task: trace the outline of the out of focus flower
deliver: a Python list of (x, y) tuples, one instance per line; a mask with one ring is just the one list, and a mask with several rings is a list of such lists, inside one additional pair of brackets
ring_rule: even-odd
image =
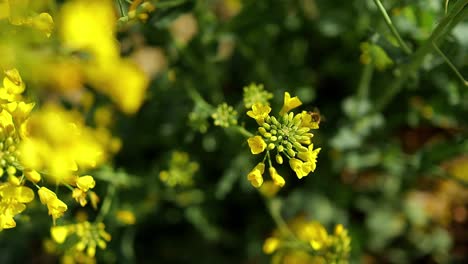
[(21, 161), (25, 167), (41, 171), (46, 171), (49, 176), (59, 182), (72, 175), (79, 169), (85, 169), (94, 167), (98, 164), (102, 163), (106, 158), (105, 150), (96, 139), (94, 130), (84, 125), (80, 116), (73, 112), (68, 111), (56, 105), (46, 105), (32, 116), (28, 123), (28, 137), (23, 140), (20, 145), (21, 157)]
[(187, 45), (190, 41), (198, 32), (198, 26), (196, 18), (191, 13), (187, 13), (179, 16), (178, 18), (174, 20), (170, 26), (170, 32), (175, 41), (180, 45), (183, 46)]
[(159, 175), (161, 180), (169, 186), (172, 187), (178, 186), (187, 187), (193, 185), (193, 175), (197, 172), (199, 167), (197, 163), (190, 160), (188, 154), (184, 152), (175, 151), (172, 155), (169, 165), (169, 169), (161, 171)]

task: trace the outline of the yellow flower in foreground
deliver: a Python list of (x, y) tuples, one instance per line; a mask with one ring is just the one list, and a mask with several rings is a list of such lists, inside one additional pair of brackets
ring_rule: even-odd
[(262, 174), (264, 173), (265, 165), (264, 163), (258, 163), (254, 168), (248, 175), (248, 179), (252, 185), (253, 186), (257, 188), (259, 188), (263, 183), (263, 179)]
[(49, 215), (51, 215), (55, 224), (55, 219), (62, 217), (64, 213), (67, 209), (67, 205), (65, 203), (58, 199), (56, 194), (47, 188), (45, 187), (41, 187), (38, 191), (38, 193), (40, 200), (42, 204), (47, 205)]
[(313, 149), (313, 144), (310, 144), (308, 147), (308, 151), (306, 152), (300, 152), (298, 153), (298, 157), (304, 161), (310, 163), (311, 168), (311, 172), (314, 172), (316, 168), (317, 157), (321, 149), (322, 148)]
[(264, 123), (264, 119), (268, 116), (271, 111), (271, 107), (267, 105), (265, 105), (258, 103), (256, 103), (252, 105), (252, 110), (249, 110), (247, 113), (248, 116), (256, 120), (256, 121), (258, 125), (262, 125)]
[(304, 162), (300, 160), (295, 158), (291, 158), (289, 161), (289, 162), (291, 169), (293, 169), (299, 179), (308, 175), (312, 170), (312, 168), (315, 168), (315, 164), (313, 164), (310, 162)]
[(285, 181), (283, 177), (279, 175), (274, 167), (270, 167), (269, 170), (270, 175), (273, 181), (277, 186), (282, 187), (285, 185)]
[(284, 95), (284, 103), (282, 108), (279, 114), (280, 114), (280, 116), (301, 105), (303, 104), (297, 96), (291, 98), (290, 94), (287, 92), (285, 92)]
[(261, 136), (255, 136), (248, 139), (248, 144), (251, 150), (252, 154), (257, 154), (261, 153), (265, 150), (267, 145)]
[[(76, 0), (69, 1), (63, 5), (60, 14), (61, 15), (60, 32), (61, 37), (65, 45), (72, 49), (84, 50), (91, 53), (95, 60), (105, 60), (114, 59), (119, 57), (119, 53), (116, 40), (114, 38), (116, 18), (114, 10), (113, 3), (109, 0), (102, 0), (98, 1), (90, 0)], [(116, 74), (114, 77), (122, 77)]]
[(80, 116), (74, 112), (68, 111), (56, 105), (46, 105), (39, 111), (34, 113), (29, 120), (27, 124), (27, 132), (28, 136), (22, 141), (19, 147), (21, 154), (20, 158), (22, 163), (25, 167), (39, 171), (45, 170), (54, 180), (62, 181), (63, 179), (72, 175), (79, 169), (93, 168), (105, 160), (105, 147), (101, 145), (96, 137), (96, 133), (93, 129), (86, 126)]

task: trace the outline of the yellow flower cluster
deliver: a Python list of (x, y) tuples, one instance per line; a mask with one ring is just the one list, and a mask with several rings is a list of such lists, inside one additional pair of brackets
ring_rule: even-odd
[(91, 223), (86, 221), (75, 224), (52, 227), (50, 231), (53, 241), (58, 244), (63, 244), (69, 237), (73, 244), (67, 244), (67, 248), (64, 255), (64, 260), (69, 260), (73, 263), (82, 263), (76, 260), (82, 259), (85, 254), (90, 260), (94, 260), (97, 247), (104, 250), (107, 246), (107, 242), (111, 241), (111, 235), (105, 231), (105, 226), (102, 222), (96, 223)]
[(271, 108), (268, 104), (254, 103), (251, 109), (246, 114), (255, 120), (259, 126), (257, 135), (248, 138), (247, 142), (253, 155), (265, 152), (264, 161), (260, 163), (248, 174), (248, 178), (252, 185), (257, 188), (261, 186), (263, 182), (264, 164), (265, 159), (268, 159), (269, 165), (269, 173), (274, 183), (282, 188), (286, 184), (283, 177), (279, 175), (276, 169), (272, 166), (271, 157), (274, 151), (276, 152), (275, 159), (278, 164), (283, 164), (283, 157), (288, 158), (290, 167), (296, 174), (299, 179), (303, 178), (316, 169), (316, 162), (317, 156), (321, 149), (315, 148), (311, 141), (313, 134), (309, 132), (312, 129), (318, 129), (320, 119), (317, 113), (312, 113), (304, 111), (296, 115), (290, 111), (303, 103), (296, 97), (291, 97), (289, 93), (285, 92), (283, 106), (279, 113), (279, 118), (270, 115)]
[[(27, 78), (33, 79), (38, 87), (59, 92), (74, 99), (86, 93), (85, 84), (107, 96), (124, 112), (128, 114), (135, 113), (143, 103), (149, 80), (142, 70), (129, 59), (121, 57), (119, 44), (115, 36), (116, 32), (117, 17), (115, 11), (114, 2), (110, 0), (78, 0), (66, 1), (53, 17), (48, 13), (37, 13), (49, 5), (33, 3), (37, 1), (12, 0), (0, 2), (0, 19), (8, 19), (10, 24), (0, 24), (0, 31), (7, 32), (4, 38), (9, 40), (0, 44), (0, 66), (4, 68), (19, 67), (32, 75)], [(151, 3), (143, 3), (137, 7), (148, 12), (154, 9)], [(30, 27), (34, 29), (11, 34), (17, 26)], [(49, 37), (38, 40), (34, 37), (37, 32), (44, 33)]]
[(86, 126), (79, 113), (68, 111), (57, 105), (46, 105), (40, 110), (32, 115), (27, 126), (28, 135), (22, 142), (20, 146), (22, 164), (26, 167), (41, 171), (45, 171), (54, 181), (61, 182), (74, 175), (80, 170), (84, 170), (95, 167), (106, 159), (105, 149), (100, 143), (96, 137), (94, 129)]
[(285, 234), (276, 230), (273, 235), (265, 240), (263, 247), (263, 251), (267, 254), (277, 253), (274, 257), (282, 263), (312, 263), (343, 264), (348, 263), (348, 259), (350, 250), (350, 244), (351, 240), (345, 228), (340, 224), (336, 225), (333, 233), (329, 234), (323, 225), (316, 221), (308, 221), (302, 217), (293, 220), (289, 225), (290, 230), (293, 234)]
[[(45, 106), (39, 111), (31, 113), (35, 103), (26, 103), (23, 95), (25, 85), (17, 69), (6, 70), (0, 93), (0, 177), (7, 173), (6, 181), (0, 183), (0, 229), (16, 227), (16, 223), (13, 218), (26, 209), (26, 204), (34, 200), (34, 191), (25, 185), (28, 181), (38, 189), (37, 193), (41, 203), (47, 207), (48, 211), (54, 222), (64, 214), (68, 207), (55, 193), (46, 187), (37, 185), (42, 181), (41, 173), (54, 184), (63, 184), (73, 188), (72, 196), (84, 207), (87, 202), (86, 198), (90, 189), (94, 188), (95, 182), (92, 176), (75, 176), (81, 171), (94, 167), (106, 159), (106, 149), (97, 138), (93, 129), (86, 126), (78, 113), (68, 111), (56, 105), (50, 104)], [(96, 193), (90, 192), (91, 200), (95, 208), (98, 200)]]

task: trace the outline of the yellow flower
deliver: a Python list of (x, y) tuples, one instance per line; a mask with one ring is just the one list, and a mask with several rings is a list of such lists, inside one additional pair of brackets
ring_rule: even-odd
[(42, 204), (47, 205), (48, 209), (48, 214), (52, 216), (54, 222), (54, 224), (56, 219), (61, 217), (67, 209), (67, 205), (65, 203), (58, 199), (56, 194), (50, 190), (45, 187), (41, 187), (38, 191), (38, 193), (40, 200)]
[(133, 212), (128, 210), (118, 210), (116, 213), (116, 215), (117, 219), (123, 223), (128, 225), (132, 225), (136, 223), (136, 218)]
[(258, 125), (262, 125), (264, 123), (264, 119), (268, 116), (271, 111), (271, 107), (267, 105), (264, 105), (260, 103), (256, 103), (252, 105), (252, 110), (249, 110), (247, 113), (248, 116), (256, 120), (256, 121)]
[(274, 167), (270, 167), (269, 170), (270, 175), (273, 181), (277, 186), (282, 187), (285, 185), (285, 181), (283, 177), (279, 175)]
[(50, 14), (46, 13), (40, 13), (40, 14), (36, 16), (31, 19), (31, 26), (35, 28), (40, 31), (44, 32), (48, 38), (49, 37), (50, 37), (54, 27), (54, 23), (53, 19)]
[(311, 247), (315, 250), (319, 250), (323, 248), (328, 246), (329, 241), (329, 237), (327, 232), (325, 228), (319, 222), (315, 221), (307, 223), (303, 226), (298, 234), (299, 239), (303, 240), (308, 241)]
[(92, 176), (87, 175), (85, 176), (79, 177), (76, 182), (77, 187), (83, 191), (86, 192), (90, 189), (94, 188), (95, 186), (95, 181)]
[(273, 198), (277, 193), (280, 189), (280, 187), (270, 180), (266, 180), (262, 185), (259, 190), (262, 195), (268, 198)]
[(312, 163), (308, 162), (304, 162), (300, 160), (295, 158), (291, 158), (289, 161), (290, 166), (295, 172), (298, 178), (300, 179), (303, 177), (308, 175), (312, 170)]
[(19, 94), (23, 93), (25, 89), (25, 85), (17, 69), (13, 68), (15, 69), (6, 70), (5, 73), (5, 77), (3, 80), (3, 84), (5, 90), (6, 88), (7, 93), (16, 95)]
[(52, 226), (50, 230), (52, 238), (55, 239), (53, 240), (59, 244), (62, 244), (70, 233), (71, 229), (69, 226)]
[(27, 132), (28, 136), (21, 142), (19, 148), (21, 153), (20, 160), (25, 167), (39, 171), (47, 171), (54, 181), (61, 181), (65, 178), (75, 174), (78, 168), (85, 169), (94, 167), (105, 160), (105, 147), (101, 145), (96, 136), (96, 132), (91, 128), (87, 127), (81, 117), (75, 112), (68, 111), (57, 105), (46, 105), (42, 107), (41, 111), (35, 112), (27, 122)]
[(318, 129), (319, 127), (320, 115), (317, 113), (310, 113), (306, 111), (302, 111), (299, 115), (301, 116), (301, 127), (304, 127), (312, 129)]
[(282, 108), (279, 114), (280, 114), (280, 116), (301, 105), (302, 105), (302, 103), (298, 97), (296, 96), (292, 98), (288, 92), (285, 92), (284, 95), (284, 103)]
[(255, 136), (253, 137), (252, 137), (247, 140), (252, 154), (257, 154), (261, 153), (265, 150), (267, 145), (261, 136)]
[(263, 183), (263, 179), (262, 174), (264, 173), (265, 165), (264, 163), (258, 163), (254, 168), (248, 175), (248, 179), (252, 185), (253, 186), (257, 188), (259, 188)]
[(41, 179), (41, 175), (35, 170), (29, 169), (25, 169), (24, 172), (25, 177), (32, 182), (35, 183), (39, 182)]
[(148, 87), (149, 79), (139, 67), (130, 61), (129, 60), (111, 60), (95, 67), (90, 67), (87, 71), (87, 75), (96, 90), (110, 97), (119, 107), (125, 114), (133, 114), (140, 108), (145, 98), (146, 90)]
[(87, 204), (87, 200), (86, 199), (87, 193), (84, 191), (78, 188), (74, 188), (72, 192), (72, 198), (73, 198), (83, 207)]
[(298, 157), (304, 161), (310, 163), (311, 168), (311, 172), (314, 172), (316, 168), (317, 157), (321, 149), (322, 148), (313, 149), (313, 144), (310, 144), (308, 147), (308, 151), (306, 152), (300, 152), (298, 153)]
[(266, 254), (270, 254), (277, 250), (280, 244), (280, 240), (278, 238), (274, 237), (270, 237), (265, 240), (263, 247), (263, 252)]
[(34, 192), (29, 188), (25, 186), (18, 186), (20, 183), (15, 176), (11, 176), (9, 181), (4, 183), (0, 184), (0, 198), (1, 196), (0, 205), (0, 230), (5, 229), (13, 228), (16, 226), (16, 222), (12, 218), (26, 209), (25, 203), (31, 202), (34, 198)]
[(116, 18), (112, 2), (108, 0), (92, 1), (94, 0), (77, 0), (68, 2), (63, 5), (60, 13), (61, 17), (60, 30), (60, 35), (65, 45), (72, 49), (84, 50), (90, 52), (95, 59), (101, 61), (108, 61), (119, 57), (119, 53), (116, 40), (114, 38)]

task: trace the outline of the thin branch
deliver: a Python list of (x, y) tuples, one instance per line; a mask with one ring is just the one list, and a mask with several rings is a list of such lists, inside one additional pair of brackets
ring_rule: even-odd
[(374, 0), (374, 2), (377, 6), (383, 17), (387, 25), (397, 40), (399, 44), (399, 45), (403, 50), (408, 55), (412, 53), (410, 48), (409, 48), (401, 37), (390, 18), (386, 10), (380, 0)]
[(434, 42), (432, 43), (434, 48), (438, 53), (444, 60), (454, 72), (461, 81), (465, 86), (468, 86), (468, 82), (464, 79), (463, 75), (460, 73), (456, 67), (450, 60)]

